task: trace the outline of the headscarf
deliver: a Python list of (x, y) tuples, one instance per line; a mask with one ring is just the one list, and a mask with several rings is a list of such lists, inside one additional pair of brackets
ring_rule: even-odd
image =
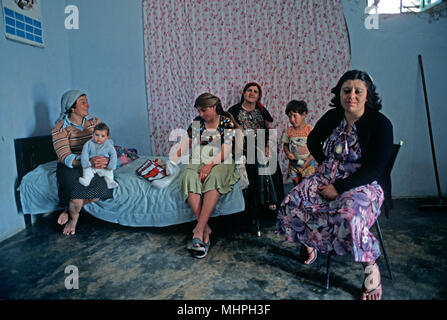
[(62, 95), (61, 102), (61, 112), (56, 122), (56, 124), (62, 120), (67, 113), (68, 110), (70, 109), (80, 96), (84, 95), (84, 93), (78, 90), (69, 90)]

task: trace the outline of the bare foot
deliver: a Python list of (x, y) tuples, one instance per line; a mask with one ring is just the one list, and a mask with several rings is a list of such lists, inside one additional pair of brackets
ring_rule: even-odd
[(380, 300), (382, 296), (381, 278), (379, 268), (375, 262), (370, 264), (365, 265), (365, 277), (363, 285), (362, 300)]
[(63, 234), (66, 235), (74, 235), (77, 223), (79, 216), (79, 214), (77, 214), (73, 217), (70, 217), (69, 221), (68, 222), (65, 226), (63, 230)]
[(202, 242), (204, 237), (203, 238), (204, 233), (203, 230), (201, 230), (197, 229), (197, 227), (193, 229), (193, 238), (197, 238), (201, 240)]
[(69, 218), (69, 216), (67, 212), (65, 211), (63, 212), (59, 215), (59, 216), (57, 221), (59, 225), (63, 225), (67, 223)]
[(307, 265), (309, 265), (313, 263), (316, 259), (316, 255), (317, 255), (316, 251), (317, 250), (311, 247), (306, 247), (308, 255), (308, 257), (303, 263)]
[(205, 229), (203, 235), (203, 240), (205, 244), (209, 243), (210, 233), (211, 235), (212, 231), (208, 224), (205, 227)]

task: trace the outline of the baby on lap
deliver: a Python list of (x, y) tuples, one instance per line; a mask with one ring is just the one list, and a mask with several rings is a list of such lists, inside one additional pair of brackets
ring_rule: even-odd
[[(114, 179), (114, 175), (112, 171), (116, 169), (117, 159), (117, 153), (114, 147), (113, 142), (110, 138), (110, 128), (104, 123), (99, 123), (94, 128), (92, 139), (84, 144), (81, 156), (81, 163), (83, 170), (83, 176), (79, 178), (79, 183), (85, 186), (89, 186), (92, 179), (96, 172), (99, 176), (103, 176), (109, 189), (118, 187), (118, 183)], [(96, 169), (91, 167), (90, 158), (95, 157), (96, 156), (101, 156), (109, 158), (109, 163), (105, 169)]]

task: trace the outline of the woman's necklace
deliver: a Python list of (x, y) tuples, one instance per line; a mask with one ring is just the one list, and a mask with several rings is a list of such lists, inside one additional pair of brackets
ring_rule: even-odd
[(220, 121), (220, 117), (218, 114), (216, 118), (210, 123), (205, 122), (204, 127), (205, 130), (208, 131), (207, 137), (208, 142), (212, 142), (220, 134), (218, 131)]

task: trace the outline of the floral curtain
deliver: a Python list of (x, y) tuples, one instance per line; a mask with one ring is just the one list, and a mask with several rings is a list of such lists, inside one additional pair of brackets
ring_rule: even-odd
[[(350, 67), (350, 53), (347, 29), (340, 0), (143, 0), (143, 5), (147, 106), (150, 123), (152, 151), (154, 155), (167, 155), (174, 142), (168, 142), (169, 133), (176, 128), (186, 129), (197, 113), (193, 107), (194, 99), (203, 92), (210, 92), (220, 97), (225, 109), (240, 101), (242, 89), (247, 82), (255, 81), (261, 85), (263, 92), (262, 102), (274, 118), (273, 128), (278, 129), (278, 142), (289, 123), (284, 111), (287, 103), (293, 99), (306, 100), (309, 109), (308, 122), (313, 125), (320, 116), (327, 110), (331, 97), (330, 89), (335, 86), (338, 79)], [(280, 143), (278, 157), (285, 176), (287, 161)]]

